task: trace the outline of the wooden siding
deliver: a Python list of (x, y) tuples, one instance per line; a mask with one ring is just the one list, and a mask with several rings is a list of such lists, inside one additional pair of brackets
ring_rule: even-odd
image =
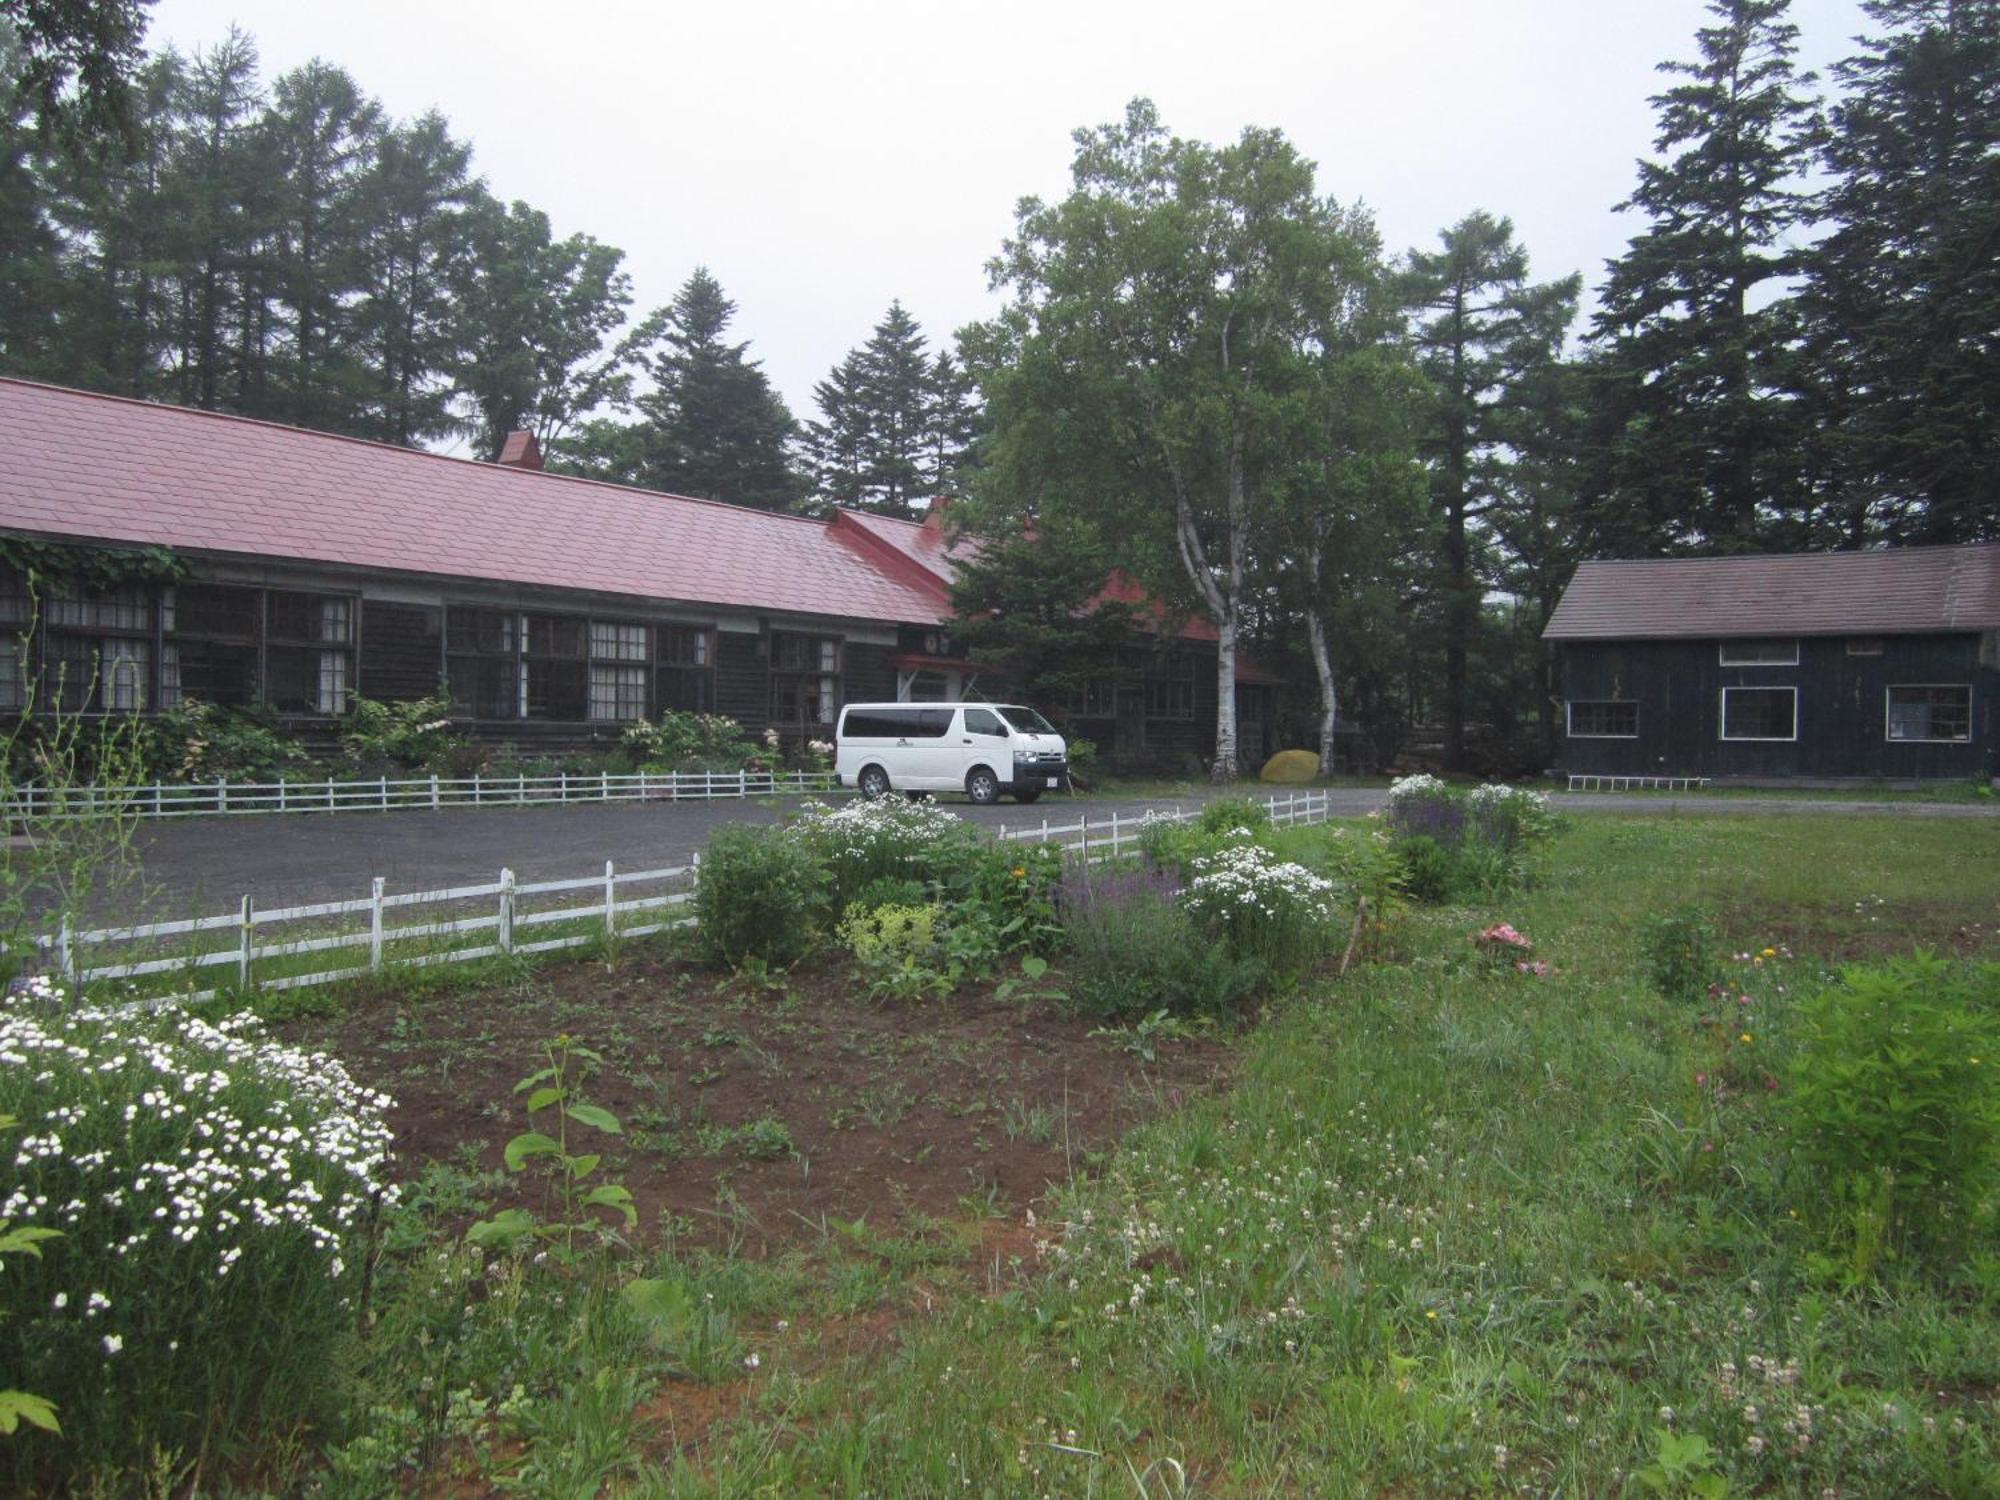
[(764, 638), (746, 633), (718, 631), (716, 638), (716, 713), (734, 719), (752, 736), (760, 734), (769, 722), (770, 674)]
[[(1569, 737), (1565, 729), (1565, 768), (1571, 772), (1672, 776), (1936, 779), (1992, 774), (2000, 765), (1993, 756), (2000, 678), (1977, 634), (1880, 636), (1881, 655), (1849, 655), (1847, 637), (1800, 637), (1798, 665), (1723, 666), (1717, 640), (1677, 641), (1568, 642), (1563, 647), (1562, 682), (1567, 702), (1624, 701), (1638, 704), (1637, 737), (1625, 739)], [(1886, 691), (1890, 685), (1969, 684), (1973, 690), (1971, 743), (1911, 743), (1886, 739)], [(1720, 739), (1721, 690), (1734, 687), (1793, 687), (1798, 693), (1797, 740), (1764, 742)]]
[(358, 691), (366, 697), (386, 702), (419, 699), (438, 692), (443, 669), (442, 640), (442, 610), (436, 607), (364, 600), (361, 606)]
[(892, 660), (897, 648), (888, 645), (849, 641), (844, 647), (842, 666), (842, 702), (887, 702), (897, 699), (897, 674)]

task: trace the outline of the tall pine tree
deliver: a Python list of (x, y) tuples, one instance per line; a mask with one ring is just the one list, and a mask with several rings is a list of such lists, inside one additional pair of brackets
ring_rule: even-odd
[(2000, 9), (1988, 0), (1871, 0), (1863, 7), (1881, 31), (1834, 69), (1846, 92), (1833, 111), (1823, 159), (1834, 179), (1821, 204), (1830, 229), (1811, 254), (1804, 300), (1839, 494), (1835, 499), (1851, 535), (1925, 543), (2000, 537)]
[(1789, 0), (1713, 0), (1714, 25), (1698, 31), (1699, 61), (1662, 63), (1661, 70), (1684, 80), (1652, 99), (1659, 116), (1658, 159), (1639, 162), (1639, 183), (1622, 208), (1643, 211), (1650, 223), (1608, 269), (1592, 333), (1601, 348), (1599, 396), (1614, 409), (1607, 489), (1617, 507), (1636, 507), (1675, 544), (1711, 550), (1746, 550), (1769, 545), (1783, 517), (1804, 507), (1801, 408), (1795, 399), (1789, 311), (1769, 293), (1796, 269), (1786, 239), (1805, 213), (1801, 176), (1808, 160), (1817, 108), (1792, 64), (1797, 29), (1785, 20)]
[(1516, 242), (1511, 221), (1476, 211), (1442, 234), (1438, 252), (1411, 251), (1403, 281), (1403, 299), (1415, 316), (1413, 339), (1419, 363), (1435, 391), (1420, 447), (1430, 467), (1432, 505), (1439, 524), (1442, 550), (1435, 601), (1441, 615), (1445, 667), (1443, 701), (1446, 764), (1455, 770), (1465, 765), (1468, 669), (1488, 578), (1486, 514), (1509, 489), (1508, 470), (1519, 458), (1509, 444), (1511, 416), (1524, 385), (1555, 360), (1575, 313), (1581, 282), (1577, 275), (1541, 284), (1530, 282), (1528, 252)]

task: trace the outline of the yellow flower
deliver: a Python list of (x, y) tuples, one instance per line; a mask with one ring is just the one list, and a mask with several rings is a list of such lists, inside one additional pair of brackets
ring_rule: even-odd
[(1426, 1316), (1428, 1320), (1435, 1320), (1438, 1315), (1434, 1309), (1427, 1311)]
[(1016, 867), (1011, 872), (1013, 877), (1019, 879), (1025, 878), (1026, 872), (1025, 867)]
[(1769, 958), (1777, 956), (1775, 948), (1767, 947), (1762, 950), (1762, 956)]
[(1740, 1034), (1739, 1041), (1746, 1044), (1750, 1043), (1754, 1040), (1752, 1034), (1745, 1032)]

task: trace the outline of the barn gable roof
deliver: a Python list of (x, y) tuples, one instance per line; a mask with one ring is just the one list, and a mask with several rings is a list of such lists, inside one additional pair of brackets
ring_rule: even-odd
[(1553, 641), (1974, 632), (2000, 629), (2000, 542), (1829, 553), (1583, 562), (1579, 567), (1542, 634)]
[(293, 559), (340, 566), (550, 587), (741, 609), (921, 624), (938, 624), (949, 611), (935, 595), (882, 560), (842, 544), (827, 522), (436, 454), (237, 417), (0, 378), (0, 529), (212, 554)]

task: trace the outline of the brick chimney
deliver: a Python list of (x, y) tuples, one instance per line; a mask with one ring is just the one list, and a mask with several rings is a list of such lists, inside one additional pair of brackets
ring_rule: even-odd
[(544, 459), (537, 440), (532, 432), (523, 430), (509, 432), (497, 461), (499, 465), (537, 471), (544, 469)]

